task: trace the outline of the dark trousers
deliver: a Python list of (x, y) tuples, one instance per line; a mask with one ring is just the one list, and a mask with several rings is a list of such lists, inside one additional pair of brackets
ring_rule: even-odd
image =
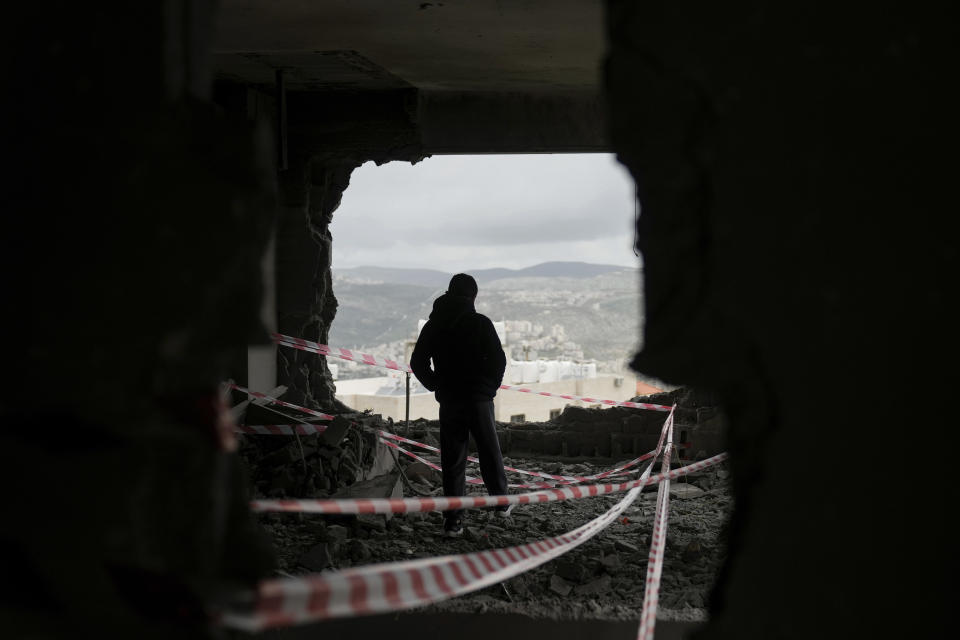
[[(490, 495), (507, 495), (507, 484), (499, 442), (495, 428), (493, 401), (454, 403), (442, 402), (439, 410), (440, 425), (441, 463), (444, 494), (448, 496), (465, 496), (466, 485), (465, 474), (468, 451), (469, 436), (472, 435), (477, 446), (482, 479)], [(444, 511), (444, 517), (462, 517), (463, 510)]]

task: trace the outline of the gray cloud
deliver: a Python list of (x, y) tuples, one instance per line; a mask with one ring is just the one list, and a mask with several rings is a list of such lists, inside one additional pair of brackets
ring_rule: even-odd
[[(379, 257), (381, 265), (431, 266), (457, 248), (496, 258), (498, 247), (525, 248), (528, 264), (557, 259), (587, 259), (569, 255), (592, 247), (590, 253), (611, 256), (605, 261), (632, 265), (633, 184), (625, 170), (608, 155), (555, 155), (465, 156), (439, 156), (415, 165), (392, 163), (378, 167), (370, 163), (355, 171), (333, 223), (335, 265), (349, 266), (362, 256)], [(610, 251), (595, 250), (607, 241)]]

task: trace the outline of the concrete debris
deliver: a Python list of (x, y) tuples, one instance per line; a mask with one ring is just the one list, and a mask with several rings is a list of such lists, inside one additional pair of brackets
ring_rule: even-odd
[(616, 538), (614, 542), (617, 550), (632, 553), (636, 553), (640, 551), (639, 547), (636, 546), (620, 538)]
[(670, 494), (671, 498), (685, 499), (698, 497), (704, 493), (704, 490), (692, 484), (685, 483), (671, 482), (670, 489)]
[(616, 554), (609, 554), (602, 557), (601, 563), (605, 570), (611, 573), (614, 573), (621, 568), (622, 564), (620, 557)]
[[(495, 518), (490, 510), (468, 508), (464, 515), (465, 536), (453, 540), (442, 537), (442, 516), (439, 512), (401, 514), (389, 519), (381, 515), (327, 516), (264, 513), (257, 516), (274, 541), (283, 570), (295, 575), (368, 564), (503, 548), (533, 542), (571, 531), (611, 507), (614, 497), (528, 505), (507, 520)], [(436, 611), (459, 611), (471, 607), (532, 615), (555, 616), (560, 597), (565, 611), (569, 606), (597, 617), (634, 615), (641, 605), (654, 510), (650, 504), (657, 497), (654, 486), (607, 529), (559, 557), (509, 580), (509, 596), (498, 584), (427, 608)], [(254, 481), (254, 495), (264, 495), (268, 490), (284, 496), (395, 497), (414, 495), (401, 480), (395, 462), (379, 467), (376, 477), (367, 479), (380, 454), (375, 438), (352, 427), (332, 446), (315, 437), (301, 437), (309, 473), (305, 475), (297, 444), (270, 436), (243, 436), (241, 451)], [(731, 505), (726, 468), (704, 470), (672, 484), (672, 496), (681, 498), (671, 504), (661, 604), (683, 610), (704, 606), (724, 555), (723, 526)], [(608, 469), (629, 455), (598, 461), (586, 458), (526, 458), (508, 454), (505, 463), (521, 468), (562, 475), (585, 475)], [(400, 464), (416, 487), (439, 486), (439, 475), (426, 465), (400, 457)], [(422, 442), (436, 441), (436, 422), (416, 421), (403, 435)], [(378, 417), (359, 414), (349, 418), (372, 429), (388, 427)], [(581, 446), (571, 434), (589, 435), (589, 431), (564, 432), (570, 450)], [(482, 486), (468, 488), (472, 494), (484, 494)], [(417, 451), (429, 460), (437, 460), (436, 454)], [(538, 424), (526, 425), (535, 432)]]
[(700, 559), (703, 555), (703, 550), (699, 539), (694, 538), (684, 547), (681, 558), (685, 562), (690, 563)]
[(331, 543), (321, 543), (314, 546), (298, 560), (298, 564), (312, 571), (322, 571), (332, 566), (333, 562), (333, 555), (330, 550)]
[(580, 585), (574, 588), (575, 594), (580, 596), (591, 595), (599, 595), (610, 592), (611, 578), (608, 574), (604, 574), (599, 577), (585, 584)]
[(339, 544), (345, 542), (349, 536), (349, 531), (345, 526), (339, 525), (330, 525), (326, 527), (326, 537), (327, 541)]
[(356, 517), (356, 521), (359, 527), (362, 527), (374, 531), (385, 532), (387, 528), (386, 525), (387, 517), (393, 514), (358, 514)]
[(343, 416), (336, 416), (332, 421), (326, 422), (327, 426), (326, 430), (319, 434), (319, 438), (320, 442), (328, 446), (338, 446), (343, 439), (351, 425), (351, 421)]
[(554, 574), (550, 579), (549, 590), (562, 597), (567, 596), (572, 591), (573, 587), (570, 583), (558, 575)]
[(347, 547), (349, 556), (352, 561), (357, 562), (368, 560), (372, 555), (371, 549), (364, 541), (354, 539), (349, 542)]
[(440, 474), (424, 463), (419, 461), (416, 461), (404, 467), (404, 472), (411, 481), (417, 480), (431, 482), (439, 480)]
[(591, 573), (585, 564), (577, 560), (564, 556), (555, 561), (555, 571), (557, 575), (565, 579), (578, 584), (585, 582), (590, 577)]

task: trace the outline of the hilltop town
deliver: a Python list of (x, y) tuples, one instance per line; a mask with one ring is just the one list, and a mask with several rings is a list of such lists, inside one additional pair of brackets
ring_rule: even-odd
[[(498, 324), (509, 357), (519, 361), (549, 359), (595, 362), (598, 371), (613, 373), (622, 371), (627, 360), (636, 349), (638, 330), (641, 321), (640, 270), (621, 267), (575, 263), (548, 263), (517, 272), (499, 269), (485, 278), (485, 271), (476, 271), (481, 288), (476, 307)], [(443, 292), (448, 273), (422, 270), (357, 268), (334, 270), (334, 280), (339, 304), (338, 313), (330, 332), (330, 344), (403, 360), (410, 341), (415, 340), (420, 322), (429, 316), (432, 301)], [(345, 380), (373, 375), (366, 366), (347, 362), (338, 362), (338, 377)]]

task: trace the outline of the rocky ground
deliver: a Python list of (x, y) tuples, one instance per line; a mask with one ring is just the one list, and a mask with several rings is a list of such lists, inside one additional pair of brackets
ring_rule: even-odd
[[(417, 513), (394, 516), (331, 517), (306, 514), (266, 513), (256, 516), (275, 543), (282, 575), (296, 575), (360, 565), (510, 546), (557, 535), (574, 529), (611, 507), (623, 494), (515, 507), (512, 516), (504, 520), (485, 510), (468, 510), (465, 520), (465, 537), (457, 539), (442, 538), (440, 513)], [(656, 490), (648, 487), (618, 521), (587, 542), (552, 561), (505, 582), (425, 608), (432, 611), (511, 612), (537, 617), (568, 618), (636, 619), (641, 608)], [(703, 620), (708, 594), (724, 556), (725, 525), (732, 503), (724, 464), (673, 483), (660, 602), (661, 619)], [(597, 473), (622, 461), (601, 459), (557, 460), (507, 458), (506, 465), (568, 476)], [(405, 496), (440, 494), (439, 476), (422, 465), (400, 457), (399, 464), (410, 472), (402, 485)], [(255, 458), (251, 461), (255, 496), (291, 494), (275, 481), (264, 478)], [(320, 482), (311, 483), (306, 492), (317, 498), (329, 494), (334, 488), (310, 490)], [(307, 443), (318, 459), (331, 460), (330, 453)], [(269, 435), (249, 439), (245, 449), (250, 459), (251, 441), (271, 442)], [(361, 438), (345, 438), (341, 446), (362, 446)], [(434, 440), (429, 428), (416, 439)], [(522, 482), (525, 478), (510, 474), (510, 482)], [(467, 473), (478, 474), (472, 464)], [(362, 461), (363, 454), (352, 454)]]

